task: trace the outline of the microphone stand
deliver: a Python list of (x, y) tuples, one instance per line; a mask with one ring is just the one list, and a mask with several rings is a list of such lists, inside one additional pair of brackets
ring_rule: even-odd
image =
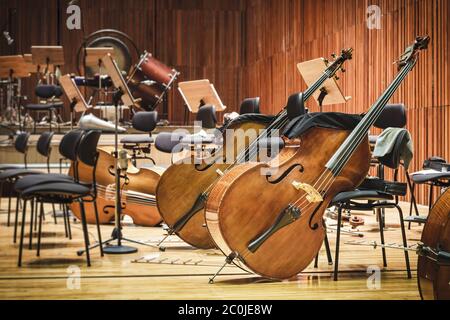
[[(148, 244), (123, 237), (122, 233), (121, 218), (122, 205), (121, 200), (121, 178), (126, 178), (126, 172), (122, 175), (122, 169), (119, 165), (118, 129), (119, 117), (119, 102), (123, 94), (122, 88), (119, 88), (117, 92), (113, 96), (113, 100), (115, 108), (115, 169), (115, 190), (116, 194), (115, 209), (115, 227), (112, 233), (111, 239), (105, 241), (106, 247), (102, 250), (107, 254), (129, 254), (137, 252), (139, 249), (132, 247), (123, 245), (122, 242), (125, 241), (140, 245), (150, 246)], [(117, 245), (111, 245), (108, 243), (117, 240)]]

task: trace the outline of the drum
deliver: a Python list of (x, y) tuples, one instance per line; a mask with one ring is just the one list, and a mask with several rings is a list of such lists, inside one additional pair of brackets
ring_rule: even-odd
[(172, 69), (156, 59), (149, 52), (145, 52), (141, 55), (139, 63), (135, 66), (128, 79), (128, 83), (134, 98), (141, 99), (141, 107), (147, 110), (154, 110), (158, 104), (162, 101), (164, 95), (176, 79), (179, 73), (176, 70)]
[(145, 76), (148, 80), (153, 80), (162, 84), (169, 87), (176, 78), (178, 74), (176, 70), (172, 69), (155, 58), (149, 53), (145, 52), (141, 57), (140, 61), (137, 66), (137, 69), (141, 71)]
[(140, 70), (137, 69), (134, 73), (133, 77), (129, 80), (128, 84), (132, 93), (133, 97), (137, 99), (141, 99), (141, 107), (147, 110), (153, 110), (157, 103), (161, 100), (165, 90), (164, 86), (157, 82), (152, 80), (147, 80)]

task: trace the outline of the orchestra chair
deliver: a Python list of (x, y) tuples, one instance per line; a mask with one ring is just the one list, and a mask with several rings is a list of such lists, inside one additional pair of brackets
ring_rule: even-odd
[[(62, 101), (54, 101), (59, 98), (63, 95), (62, 87), (55, 85), (38, 85), (35, 90), (35, 93), (37, 97), (45, 101), (45, 103), (29, 104), (24, 107), (29, 112), (35, 112), (33, 119), (34, 127), (33, 132), (36, 133), (36, 129), (37, 117), (36, 113), (45, 111), (48, 112), (49, 120), (49, 131), (52, 132), (52, 116), (56, 110), (59, 118), (60, 112), (64, 105)], [(58, 122), (58, 131), (60, 130)]]
[[(20, 178), (24, 176), (30, 175), (34, 175), (42, 173), (41, 171), (28, 169), (27, 161), (25, 160), (25, 168), (14, 169), (4, 170), (0, 173), (0, 183), (3, 185), (5, 182), (11, 184), (9, 185), (14, 185), (16, 181)], [(51, 142), (53, 137), (53, 133), (49, 132), (43, 132), (40, 136), (37, 142), (37, 152), (41, 155), (46, 158), (47, 168), (49, 174), (50, 168)], [(23, 134), (16, 139), (20, 139), (19, 148), (16, 144), (16, 149), (20, 152), (24, 153), (26, 158), (26, 156), (28, 145), (26, 142), (28, 142), (29, 134)], [(11, 206), (12, 192), (9, 192), (8, 205), (7, 225), (9, 228), (10, 224)], [(18, 206), (20, 201), (16, 201), (16, 209)]]
[[(441, 189), (450, 187), (450, 164), (445, 159), (438, 157), (432, 157), (424, 161), (422, 168), (424, 170), (430, 170), (429, 173), (422, 174), (412, 173), (409, 175), (412, 181), (411, 192), (411, 196), (409, 216), (404, 220), (408, 222), (410, 228), (412, 223), (417, 223), (421, 224), (427, 222), (427, 216), (420, 216), (417, 205), (415, 194), (416, 185), (422, 185), (429, 186), (429, 210), (430, 212), (434, 203), (433, 197), (434, 189), (437, 188)], [(412, 215), (413, 207), (415, 212), (415, 216)]]
[[(385, 246), (383, 217), (380, 209), (396, 209), (399, 215), (403, 246), (408, 248), (404, 219), (402, 210), (399, 204), (399, 196), (406, 196), (407, 192), (407, 184), (398, 182), (399, 167), (404, 166), (400, 158), (400, 151), (406, 135), (408, 134), (406, 130), (397, 137), (391, 153), (378, 160), (380, 164), (388, 167), (394, 170), (394, 181), (386, 181), (378, 177), (374, 179), (366, 179), (358, 189), (351, 191), (339, 193), (332, 201), (331, 206), (335, 206), (338, 210), (335, 259), (334, 280), (338, 281), (340, 239), (342, 220), (342, 214), (343, 210), (356, 211), (371, 211), (378, 216), (381, 244)], [(411, 278), (411, 271), (408, 250), (404, 250), (406, 268), (408, 278)], [(382, 246), (383, 265), (387, 268), (386, 250)]]
[(123, 148), (132, 152), (131, 159), (134, 166), (137, 167), (137, 159), (149, 159), (155, 166), (156, 162), (149, 155), (151, 152), (151, 146), (154, 142), (154, 138), (152, 137), (152, 133), (155, 129), (157, 125), (158, 121), (158, 112), (138, 112), (133, 116), (132, 123), (133, 128), (139, 131), (147, 133), (146, 135), (129, 135), (123, 138), (119, 143), (123, 144)]
[[(10, 170), (23, 168), (27, 169), (28, 165), (27, 160), (28, 148), (28, 144), (30, 136), (30, 133), (26, 132), (20, 132), (15, 139), (14, 143), (14, 147), (17, 152), (23, 154), (23, 162), (24, 162), (23, 166), (19, 165), (0, 165), (0, 173), (1, 173), (6, 170)], [(1, 201), (3, 196), (3, 192), (4, 182), (6, 181), (0, 180), (0, 208), (1, 206)], [(8, 203), (9, 209), (10, 207), (10, 200)], [(9, 192), (10, 198), (11, 196), (11, 192)], [(9, 227), (9, 222), (8, 225)]]
[[(65, 174), (37, 174), (35, 175), (26, 176), (17, 180), (14, 186), (16, 192), (18, 196), (17, 201), (18, 202), (23, 191), (33, 186), (49, 183), (63, 181), (75, 181), (72, 176)], [(70, 161), (74, 164), (73, 167), (75, 171), (77, 167), (79, 145), (81, 140), (84, 135), (84, 131), (80, 130), (73, 130), (63, 136), (59, 145), (59, 152), (63, 159)], [(70, 222), (69, 211), (66, 205), (62, 205), (63, 213), (63, 217), (66, 237), (72, 239)], [(18, 206), (16, 206), (14, 233), (14, 243), (16, 243), (17, 234)], [(38, 212), (38, 203), (34, 207), (34, 217), (32, 215), (32, 220), (34, 219), (34, 228), (37, 229)], [(30, 248), (32, 241), (31, 225), (30, 228)], [(74, 176), (76, 176), (78, 172), (74, 172)]]
[(260, 114), (260, 98), (258, 97), (256, 98), (252, 98), (244, 99), (242, 103), (241, 103), (239, 115), (249, 114)]
[(183, 133), (172, 132), (174, 133), (166, 132), (162, 132), (157, 135), (155, 139), (155, 148), (159, 151), (168, 154), (172, 154), (171, 162), (173, 165), (174, 161), (174, 155), (179, 152), (183, 151), (183, 145), (180, 141), (187, 135)]
[[(38, 258), (40, 254), (42, 227), (42, 222), (44, 214), (44, 203), (68, 205), (78, 203), (80, 207), (81, 217), (81, 221), (84, 238), (87, 266), (91, 266), (89, 234), (87, 226), (84, 202), (91, 202), (95, 203), (97, 195), (96, 180), (96, 169), (98, 157), (97, 146), (101, 135), (101, 131), (93, 130), (86, 132), (81, 141), (78, 150), (78, 161), (93, 168), (92, 172), (92, 183), (88, 184), (82, 182), (76, 177), (75, 181), (62, 181), (41, 184), (30, 187), (22, 192), (21, 196), (24, 201), (22, 216), (18, 262), (19, 268), (22, 264), (22, 259), (24, 236), (24, 232), (26, 220), (26, 212), (27, 202), (35, 198), (40, 205), (37, 251)], [(95, 211), (98, 239), (99, 243), (102, 243), (101, 233), (97, 211)], [(103, 256), (103, 248), (99, 245), (101, 256)]]

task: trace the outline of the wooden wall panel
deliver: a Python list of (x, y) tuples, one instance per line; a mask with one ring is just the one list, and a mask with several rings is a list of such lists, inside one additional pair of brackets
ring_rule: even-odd
[[(341, 76), (341, 85), (346, 95), (352, 96), (352, 100), (345, 105), (326, 107), (326, 110), (359, 113), (368, 109), (395, 76), (396, 70), (393, 63), (417, 34), (431, 34), (432, 42), (428, 51), (422, 55), (418, 66), (409, 76), (393, 98), (392, 102), (404, 102), (408, 109), (409, 122), (408, 126), (413, 136), (416, 152), (412, 170), (418, 170), (426, 156), (439, 155), (450, 160), (449, 110), (450, 106), (450, 75), (449, 64), (450, 4), (448, 0), (179, 0), (135, 0), (131, 1), (113, 0), (78, 0), (82, 10), (84, 30), (70, 31), (65, 27), (67, 1), (47, 0), (0, 0), (0, 18), (3, 26), (9, 8), (17, 8), (17, 14), (11, 24), (11, 32), (17, 43), (12, 47), (5, 46), (5, 41), (0, 41), (0, 54), (27, 53), (31, 44), (64, 44), (67, 63), (64, 72), (75, 72), (75, 54), (84, 36), (101, 28), (114, 28), (128, 33), (142, 50), (151, 51), (156, 57), (181, 71), (180, 81), (210, 78), (230, 111), (238, 110), (239, 102), (246, 97), (260, 96), (263, 112), (275, 113), (285, 106), (288, 95), (307, 89), (296, 68), (298, 62), (320, 57), (328, 57), (332, 53), (351, 46), (355, 49), (354, 59), (346, 64), (347, 73)], [(176, 90), (171, 90), (168, 119), (175, 124), (182, 123), (184, 110), (182, 99)], [(382, 11), (382, 30), (368, 30), (366, 22), (366, 10), (369, 5), (378, 5)], [(26, 81), (26, 94), (32, 95), (32, 81)], [(420, 201), (427, 202), (426, 190), (420, 190)], [(319, 110), (315, 102), (309, 102), (311, 111)]]
[[(307, 88), (294, 66), (299, 62), (320, 57), (328, 57), (331, 52), (339, 52), (342, 48), (351, 47), (355, 48), (354, 59), (346, 64), (347, 73), (341, 76), (340, 83), (346, 95), (352, 96), (352, 100), (345, 105), (325, 107), (326, 110), (353, 113), (361, 113), (367, 110), (396, 75), (396, 69), (393, 63), (416, 35), (429, 34), (433, 39), (428, 51), (422, 54), (419, 63), (390, 101), (405, 103), (408, 109), (408, 126), (414, 141), (415, 157), (411, 170), (419, 170), (424, 160), (431, 155), (438, 155), (450, 160), (449, 129), (450, 90), (448, 88), (450, 82), (449, 51), (449, 2), (445, 0), (339, 0), (332, 1), (320, 0), (251, 0), (247, 2), (246, 41), (247, 45), (243, 78), (249, 84), (243, 83), (244, 95), (251, 96), (259, 92), (264, 111), (270, 113), (278, 113), (289, 95)], [(367, 28), (366, 17), (366, 10), (369, 5), (378, 5), (382, 12), (382, 30), (371, 30)], [(267, 80), (272, 84), (261, 84), (261, 69), (267, 70), (267, 65), (272, 66), (270, 72), (274, 73), (274, 60), (277, 71), (285, 71), (284, 75), (273, 75)], [(426, 203), (428, 195), (426, 190), (420, 189), (419, 198), (422, 203)], [(318, 111), (318, 106), (312, 101), (307, 103), (312, 111)], [(275, 17), (279, 23), (275, 24), (267, 16)], [(285, 67), (279, 66), (284, 57)], [(270, 41), (274, 35), (278, 37), (275, 41)]]

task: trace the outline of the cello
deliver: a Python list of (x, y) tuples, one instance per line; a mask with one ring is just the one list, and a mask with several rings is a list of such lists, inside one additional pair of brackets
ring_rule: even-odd
[(418, 250), (419, 255), (417, 272), (418, 276), (418, 286), (422, 300), (450, 300), (450, 189), (447, 189), (440, 197), (434, 205), (431, 210), (423, 230), (421, 241)]
[[(227, 133), (233, 131), (232, 137), (224, 137), (224, 143), (221, 150), (227, 150), (231, 145), (234, 151), (231, 156), (215, 155), (207, 159), (202, 159), (200, 165), (194, 157), (187, 161), (183, 161), (168, 168), (162, 176), (156, 191), (158, 209), (164, 221), (170, 228), (169, 235), (176, 234), (183, 240), (197, 248), (206, 249), (215, 248), (214, 243), (206, 227), (204, 212), (205, 204), (209, 196), (209, 193), (221, 176), (237, 164), (258, 153), (258, 141), (268, 137), (273, 131), (282, 129), (289, 121), (290, 111), (285, 109), (280, 112), (270, 124), (265, 121), (261, 121), (257, 119), (248, 121), (234, 121), (226, 128)], [(352, 49), (344, 50), (342, 55), (336, 58), (334, 62), (330, 64), (321, 76), (303, 95), (303, 101), (308, 100), (323, 85), (326, 80), (335, 76), (338, 70), (342, 70), (343, 64), (352, 57)], [(248, 142), (242, 143), (240, 137), (247, 135), (251, 130), (259, 132), (251, 137)], [(284, 158), (290, 158), (284, 154)]]
[[(160, 177), (160, 173), (146, 168), (138, 169), (133, 166), (129, 160), (127, 173), (121, 194), (122, 208), (122, 214), (131, 217), (136, 225), (151, 227), (159, 224), (162, 220), (157, 209), (155, 195), (156, 186)], [(115, 185), (114, 164), (115, 159), (108, 148), (98, 148), (98, 162), (96, 168), (96, 179), (97, 197), (95, 202), (85, 202), (86, 217), (87, 223), (95, 223), (95, 205), (99, 214), (99, 223), (104, 224), (109, 223), (114, 220), (115, 194)], [(78, 166), (78, 175), (80, 181), (92, 183), (92, 168), (79, 163)], [(78, 219), (82, 216), (78, 205), (72, 205), (71, 210)], [(73, 164), (68, 174), (73, 175)]]
[(365, 178), (369, 170), (371, 157), (368, 136), (369, 130), (381, 113), (389, 100), (415, 65), (420, 51), (427, 48), (430, 38), (426, 36), (417, 38), (413, 45), (409, 47), (400, 59), (398, 75), (355, 128), (351, 130), (336, 129), (328, 127), (313, 126), (294, 136), (301, 140), (297, 153), (288, 161), (278, 168), (279, 175), (261, 174), (263, 169), (268, 169), (268, 165), (263, 163), (248, 163), (235, 167), (220, 179), (211, 192), (206, 205), (206, 220), (209, 231), (216, 244), (226, 257), (226, 263), (232, 263), (267, 278), (276, 279), (289, 279), (300, 273), (313, 261), (323, 244), (326, 231), (322, 221), (325, 211), (334, 197), (341, 192), (355, 189)]

